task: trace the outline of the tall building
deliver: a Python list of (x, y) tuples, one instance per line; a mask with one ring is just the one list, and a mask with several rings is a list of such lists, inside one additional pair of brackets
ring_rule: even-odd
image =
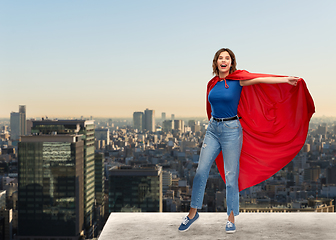
[[(104, 158), (104, 153), (101, 153), (96, 151), (95, 154), (95, 196), (96, 200), (95, 211), (95, 221), (97, 226), (99, 226), (104, 222), (105, 210), (107, 204), (105, 203), (105, 199), (106, 199), (104, 195), (105, 189), (105, 179), (104, 164), (105, 156)], [(97, 233), (98, 229), (96, 228), (94, 236), (97, 236)]]
[(57, 236), (65, 237), (70, 240), (77, 240), (80, 236), (83, 230), (84, 216), (84, 142), (82, 139), (83, 135), (72, 134), (62, 135), (44, 135), (23, 136), (19, 143), (18, 160), (19, 164), (18, 173), (19, 194), (18, 199), (18, 235), (17, 239), (21, 240), (34, 239), (43, 236), (43, 239), (49, 240), (53, 239)]
[(307, 153), (305, 152), (299, 152), (292, 161), (293, 161), (293, 164), (294, 168), (299, 169), (304, 169), (306, 168), (307, 158)]
[(110, 139), (110, 134), (109, 129), (105, 128), (96, 128), (95, 131), (95, 136), (96, 140), (104, 140), (106, 145), (109, 145)]
[(134, 112), (133, 115), (133, 121), (134, 129), (138, 129), (139, 132), (143, 131), (143, 125), (144, 125), (143, 123), (144, 119), (143, 114), (144, 116), (143, 112)]
[(165, 120), (162, 125), (163, 131), (164, 132), (169, 133), (167, 132), (171, 132), (174, 128), (174, 121), (172, 120)]
[(180, 120), (174, 120), (174, 129), (179, 131), (184, 132), (184, 121)]
[(27, 131), (26, 114), (26, 106), (24, 105), (20, 105), (19, 107), (20, 119), (20, 123), (21, 135), (27, 135)]
[(142, 212), (162, 212), (162, 167), (154, 164), (147, 164), (149, 165), (144, 165), (138, 168), (133, 168), (129, 166), (121, 166), (117, 168), (112, 168), (109, 172), (109, 212), (118, 212), (125, 211), (125, 209), (136, 208), (136, 209), (140, 208)]
[(188, 126), (191, 127), (193, 127), (196, 123), (196, 121), (194, 120), (189, 120), (188, 122)]
[(191, 129), (192, 132), (199, 132), (201, 128), (200, 123), (199, 121), (189, 120), (188, 124)]
[(0, 238), (4, 240), (12, 240), (12, 227), (13, 217), (13, 213), (12, 209), (0, 209)]
[(6, 209), (6, 190), (0, 190), (0, 210), (5, 209)]
[(327, 167), (326, 172), (326, 183), (329, 184), (336, 184), (336, 165), (331, 166)]
[(161, 114), (161, 119), (162, 121), (166, 120), (166, 114), (167, 113), (163, 112)]
[(317, 133), (325, 136), (326, 139), (327, 131), (327, 127), (326, 123), (322, 123), (322, 124), (318, 126)]
[(316, 182), (318, 179), (321, 173), (321, 170), (319, 166), (316, 166), (312, 167), (304, 169), (304, 181), (312, 181)]
[(175, 114), (171, 114), (171, 120), (175, 120)]
[(95, 193), (96, 201), (97, 205), (103, 205), (104, 201), (104, 184), (105, 180), (104, 167), (104, 154), (102, 153), (96, 152), (95, 155)]
[(24, 105), (20, 105), (19, 108), (19, 112), (13, 112), (10, 114), (10, 118), (11, 136), (11, 140), (12, 140), (16, 141), (19, 140), (20, 136), (28, 134), (27, 133), (26, 114), (26, 106)]
[(26, 121), (27, 131), (27, 135), (30, 135), (31, 133), (31, 129), (33, 126), (33, 121), (36, 119), (29, 119)]
[(19, 140), (19, 139), (21, 135), (21, 127), (20, 129), (21, 123), (20, 113), (16, 112), (11, 112), (10, 117), (10, 124), (11, 132), (10, 136), (11, 140)]
[(145, 130), (149, 131), (150, 132), (155, 132), (155, 110), (150, 110), (147, 108), (144, 113), (145, 123)]
[(168, 171), (163, 171), (162, 176), (162, 187), (163, 195), (165, 195), (167, 191), (172, 184), (172, 173)]
[(41, 121), (33, 121), (32, 134), (55, 134), (59, 135), (70, 134), (81, 134), (84, 142), (84, 222), (88, 237), (91, 234), (88, 232), (92, 230), (93, 222), (93, 215), (95, 196), (95, 162), (94, 157), (95, 151), (94, 120), (43, 120)]

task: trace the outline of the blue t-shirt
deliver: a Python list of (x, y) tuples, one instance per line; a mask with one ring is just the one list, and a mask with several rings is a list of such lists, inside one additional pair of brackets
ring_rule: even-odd
[(225, 88), (225, 81), (217, 82), (208, 95), (208, 99), (211, 105), (212, 112), (211, 115), (216, 118), (228, 118), (237, 115), (237, 110), (241, 94), (242, 86), (240, 86), (240, 81), (236, 80), (225, 80), (229, 88)]

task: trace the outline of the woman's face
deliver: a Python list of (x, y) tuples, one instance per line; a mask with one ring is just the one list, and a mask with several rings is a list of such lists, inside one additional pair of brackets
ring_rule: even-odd
[(221, 52), (218, 58), (217, 63), (217, 67), (219, 71), (219, 76), (228, 75), (231, 67), (231, 58), (228, 52), (224, 51), (225, 52)]

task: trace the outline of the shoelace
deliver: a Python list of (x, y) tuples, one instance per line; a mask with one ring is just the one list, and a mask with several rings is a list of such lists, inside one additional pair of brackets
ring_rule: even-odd
[(185, 226), (189, 221), (190, 220), (186, 217), (188, 216), (184, 217), (183, 222), (182, 222)]
[(227, 221), (227, 224), (226, 224), (228, 228), (229, 228), (233, 227), (233, 223), (232, 223), (229, 221)]

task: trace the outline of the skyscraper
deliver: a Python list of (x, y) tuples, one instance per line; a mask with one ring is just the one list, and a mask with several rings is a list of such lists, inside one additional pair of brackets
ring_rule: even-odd
[(161, 119), (162, 121), (166, 120), (166, 114), (167, 113), (163, 112), (161, 114)]
[(20, 121), (21, 136), (22, 135), (27, 135), (27, 131), (26, 116), (26, 106), (24, 105), (19, 105)]
[(110, 133), (108, 128), (96, 128), (95, 131), (95, 136), (96, 140), (104, 140), (106, 145), (109, 145), (110, 139)]
[(174, 129), (179, 131), (184, 132), (184, 121), (180, 120), (174, 120)]
[(328, 166), (326, 170), (326, 183), (329, 184), (336, 184), (336, 165), (332, 165), (334, 166)]
[(150, 110), (147, 108), (144, 113), (145, 117), (145, 129), (150, 132), (155, 132), (155, 110)]
[(96, 152), (95, 155), (95, 193), (97, 205), (103, 205), (104, 203), (104, 184), (105, 180), (104, 167), (104, 154), (102, 153)]
[(13, 141), (19, 140), (21, 134), (20, 123), (21, 122), (20, 117), (20, 113), (16, 112), (11, 112), (10, 117), (10, 124), (11, 132), (10, 136), (11, 140), (15, 140)]
[(62, 135), (49, 135), (45, 135), (23, 136), (19, 145), (18, 157), (19, 163), (18, 180), (19, 188), (18, 207), (19, 211), (18, 216), (18, 239), (34, 238), (38, 236), (42, 236), (46, 239), (51, 239), (57, 236), (63, 236), (69, 239), (77, 240), (83, 230), (84, 214), (84, 142), (81, 135), (74, 134)]
[(327, 127), (326, 123), (322, 123), (322, 124), (318, 126), (317, 133), (323, 135), (324, 135), (325, 139), (326, 138), (327, 132)]
[(143, 131), (143, 125), (144, 125), (143, 123), (144, 119), (143, 114), (144, 116), (143, 112), (134, 112), (133, 115), (133, 121), (134, 129), (138, 129), (139, 132)]
[(134, 208), (141, 209), (142, 212), (162, 212), (162, 167), (154, 164), (150, 164), (148, 165), (144, 165), (138, 168), (133, 168), (129, 166), (123, 166), (116, 168), (112, 168), (109, 172), (109, 212), (115, 212), (128, 211), (124, 209)]
[(15, 141), (19, 140), (20, 136), (25, 135), (27, 134), (26, 115), (26, 106), (24, 105), (20, 105), (19, 108), (19, 112), (12, 112), (10, 115), (10, 119), (11, 135), (11, 139)]
[(165, 120), (162, 125), (163, 131), (167, 133), (169, 132), (173, 132), (172, 131), (174, 128), (174, 121), (172, 120)]
[(70, 134), (81, 134), (84, 142), (84, 223), (87, 231), (92, 231), (91, 227), (93, 226), (93, 215), (95, 196), (95, 164), (94, 155), (95, 151), (94, 120), (43, 120), (41, 121), (33, 121), (32, 134), (55, 134), (59, 135)]

